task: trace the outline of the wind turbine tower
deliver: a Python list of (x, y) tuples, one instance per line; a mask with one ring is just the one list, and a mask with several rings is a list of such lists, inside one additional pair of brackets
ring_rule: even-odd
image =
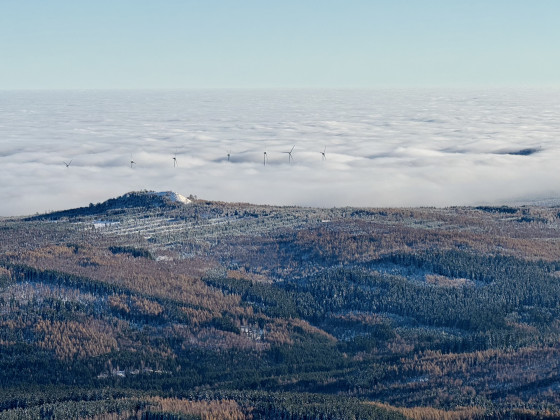
[(295, 147), (295, 144), (289, 152), (284, 152), (282, 153), (288, 154), (289, 162), (290, 163), (292, 162), (293, 158), (292, 153)]

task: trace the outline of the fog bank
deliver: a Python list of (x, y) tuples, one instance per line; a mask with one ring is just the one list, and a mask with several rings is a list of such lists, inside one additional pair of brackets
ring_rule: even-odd
[[(201, 91), (0, 91), (0, 216), (27, 214), (87, 205), (133, 190), (171, 190), (205, 199), (287, 205), (322, 206), (438, 206), (491, 204), (560, 196), (558, 162), (560, 158), (560, 91), (514, 90), (478, 91), (456, 90), (329, 90), (325, 91), (213, 90)], [(294, 146), (292, 163), (286, 153)], [(263, 152), (267, 151), (268, 163), (263, 165)]]

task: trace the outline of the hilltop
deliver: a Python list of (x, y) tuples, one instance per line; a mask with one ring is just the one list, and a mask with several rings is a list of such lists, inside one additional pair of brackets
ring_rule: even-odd
[(48, 213), (31, 217), (30, 220), (54, 220), (64, 218), (73, 218), (81, 216), (85, 216), (104, 215), (108, 216), (116, 213), (118, 214), (130, 209), (141, 209), (146, 210), (165, 207), (172, 207), (181, 204), (189, 204), (191, 200), (181, 195), (171, 191), (162, 192), (146, 191), (130, 192), (119, 197), (110, 199), (98, 204), (89, 203), (89, 206), (66, 210), (53, 212)]
[(388, 209), (283, 207), (209, 201), (172, 193), (134, 192), (86, 207), (27, 217), (0, 220), (0, 416), (83, 418), (113, 414), (118, 418), (201, 418), (212, 415), (218, 418), (480, 418), (538, 418), (560, 415), (558, 367), (560, 363), (560, 207), (524, 206)]

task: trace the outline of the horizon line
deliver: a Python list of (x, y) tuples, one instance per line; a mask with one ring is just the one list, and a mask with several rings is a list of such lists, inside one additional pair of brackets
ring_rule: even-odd
[(484, 85), (408, 85), (374, 86), (286, 86), (279, 87), (267, 86), (241, 87), (46, 87), (10, 88), (0, 87), (0, 91), (4, 92), (27, 91), (229, 91), (306, 91), (368, 91), (391, 90), (475, 90), (479, 89), (498, 90), (522, 90), (545, 89), (560, 89), (560, 84), (536, 85)]

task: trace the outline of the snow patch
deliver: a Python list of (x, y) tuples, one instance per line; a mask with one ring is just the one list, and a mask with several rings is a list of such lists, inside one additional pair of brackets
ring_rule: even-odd
[(156, 195), (167, 198), (168, 199), (173, 202), (177, 202), (185, 204), (189, 204), (192, 201), (182, 195), (174, 192), (172, 191), (166, 191), (164, 192), (160, 192), (156, 193)]
[(103, 228), (114, 225), (117, 225), (121, 222), (115, 221), (108, 221), (98, 220), (100, 221), (95, 221), (93, 224), (96, 229)]

